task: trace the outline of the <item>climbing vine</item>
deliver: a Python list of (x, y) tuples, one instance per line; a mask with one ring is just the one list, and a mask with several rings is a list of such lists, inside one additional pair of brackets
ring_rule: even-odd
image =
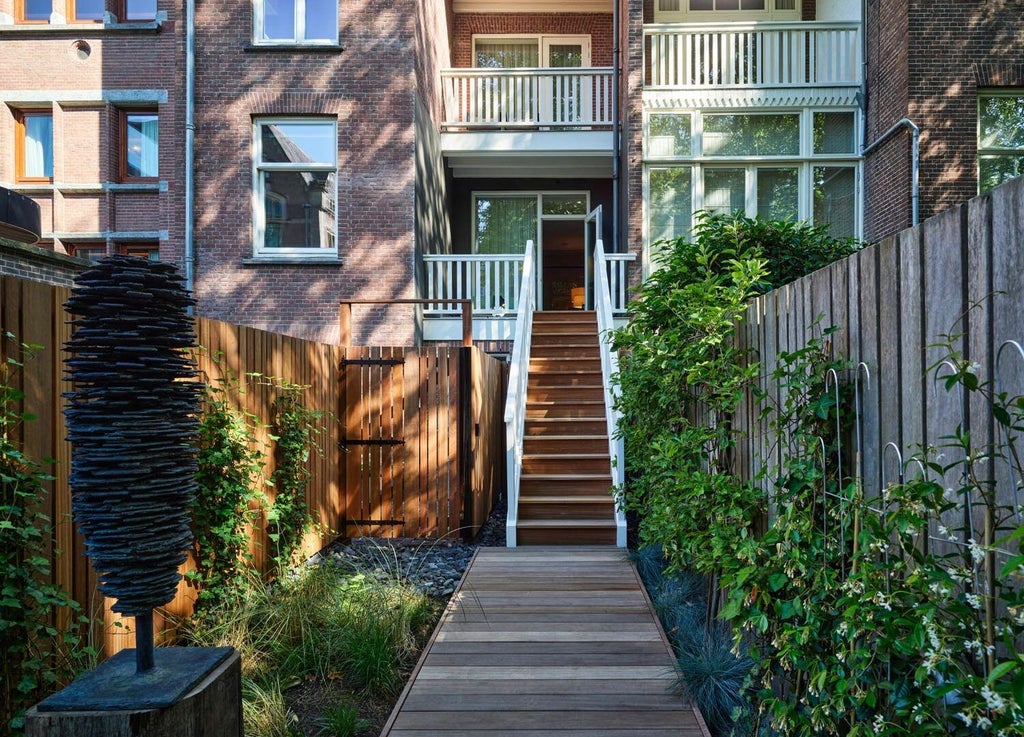
[[(76, 631), (86, 624), (79, 605), (60, 587), (50, 583), (52, 560), (42, 553), (52, 537), (52, 520), (39, 510), (45, 492), (44, 485), (53, 479), (41, 471), (39, 464), (24, 454), (17, 441), (19, 426), (36, 418), (19, 408), (25, 396), (15, 382), (16, 374), (23, 370), (25, 363), (9, 356), (0, 368), (0, 715), (0, 736), (19, 734), (27, 708), (84, 669), (95, 658), (96, 652), (84, 644)], [(20, 352), (29, 358), (42, 347), (22, 343)], [(61, 631), (56, 625), (59, 612), (74, 629)], [(5, 343), (17, 345), (13, 334), (5, 333), (2, 337)]]
[(310, 409), (301, 401), (304, 387), (279, 380), (278, 396), (275, 401), (272, 428), (275, 445), (276, 467), (272, 476), (274, 485), (274, 499), (268, 511), (268, 536), (271, 542), (275, 568), (279, 572), (294, 563), (301, 547), (303, 536), (312, 524), (312, 517), (306, 501), (306, 492), (311, 475), (310, 462), (312, 453), (318, 450), (319, 430), (317, 423), (323, 414)]

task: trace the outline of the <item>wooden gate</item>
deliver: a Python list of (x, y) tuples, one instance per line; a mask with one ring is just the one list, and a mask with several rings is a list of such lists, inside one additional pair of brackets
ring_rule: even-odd
[(407, 537), (440, 537), (454, 533), (462, 527), (467, 478), (464, 467), (470, 452), (460, 452), (460, 444), (470, 418), (459, 419), (470, 403), (461, 401), (468, 392), (460, 386), (460, 377), (469, 373), (459, 370), (462, 349), (469, 358), (469, 349), (443, 347), (414, 349), (410, 348), (348, 347), (342, 362), (339, 416), (344, 418), (344, 434), (340, 441), (346, 504), (345, 535), (358, 536)]

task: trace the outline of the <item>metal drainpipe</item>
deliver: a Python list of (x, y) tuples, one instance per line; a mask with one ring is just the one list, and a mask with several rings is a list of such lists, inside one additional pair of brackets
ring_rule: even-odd
[(185, 288), (191, 294), (194, 290), (194, 278), (195, 250), (193, 234), (194, 228), (194, 145), (195, 134), (194, 113), (195, 62), (195, 0), (186, 0), (186, 82), (185, 145), (185, 168), (184, 259), (184, 267)]
[(612, 225), (613, 229), (612, 248), (613, 252), (619, 252), (619, 226), (620, 192), (619, 179), (620, 175), (619, 98), (620, 84), (619, 80), (620, 64), (620, 0), (615, 0), (613, 7), (613, 67), (612, 90), (613, 107), (612, 111), (613, 145), (612, 194), (613, 198), (612, 207)]
[[(862, 151), (866, 145), (868, 132), (867, 121), (868, 103), (868, 0), (861, 0), (861, 6), (860, 21), (861, 77), (859, 106), (861, 114), (860, 119), (860, 137)], [(860, 221), (858, 237), (863, 239), (865, 226), (867, 201), (865, 167), (862, 162), (859, 179)]]
[(916, 226), (919, 222), (919, 145), (920, 129), (908, 118), (903, 118), (895, 124), (873, 143), (861, 151), (862, 158), (866, 156), (892, 134), (901, 128), (906, 127), (911, 131), (912, 137), (912, 225)]

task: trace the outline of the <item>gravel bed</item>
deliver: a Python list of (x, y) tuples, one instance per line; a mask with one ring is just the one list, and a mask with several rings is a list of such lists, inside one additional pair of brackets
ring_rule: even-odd
[(465, 571), (477, 547), (503, 547), (505, 543), (505, 508), (503, 500), (492, 512), (489, 518), (472, 542), (448, 539), (441, 540), (410, 538), (354, 538), (347, 544), (334, 544), (307, 561), (312, 564), (330, 563), (357, 570), (382, 582), (401, 580), (408, 582), (431, 597), (446, 597), (452, 594)]

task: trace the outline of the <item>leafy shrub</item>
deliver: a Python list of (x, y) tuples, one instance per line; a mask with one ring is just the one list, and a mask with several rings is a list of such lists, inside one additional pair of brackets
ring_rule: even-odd
[(718, 249), (727, 248), (738, 258), (763, 260), (767, 266), (767, 272), (757, 284), (757, 293), (769, 291), (789, 283), (845, 257), (859, 249), (861, 244), (853, 238), (835, 238), (829, 235), (829, 225), (813, 225), (807, 222), (779, 221), (704, 211), (695, 214), (694, 241), (679, 239), (673, 243), (672, 249), (683, 273), (696, 273), (700, 265), (699, 250), (706, 244)]

